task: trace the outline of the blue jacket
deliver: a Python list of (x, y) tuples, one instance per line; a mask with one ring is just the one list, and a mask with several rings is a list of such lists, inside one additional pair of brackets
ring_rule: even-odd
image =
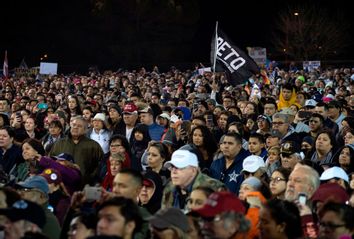
[(0, 149), (0, 165), (6, 174), (10, 174), (10, 173), (14, 172), (14, 168), (21, 163), (25, 161), (24, 160), (22, 156), (22, 151), (21, 147), (17, 146), (18, 145), (13, 144), (9, 149), (4, 152), (3, 149)]
[(164, 135), (164, 129), (165, 131), (164, 127), (159, 125), (155, 123), (152, 124), (148, 126), (149, 128), (149, 134), (151, 139), (156, 141), (160, 141), (162, 137), (163, 133)]
[(238, 194), (243, 178), (241, 171), (243, 168), (242, 163), (243, 165), (243, 161), (248, 155), (249, 157), (250, 153), (242, 148), (238, 154), (235, 158), (233, 163), (232, 164), (227, 170), (226, 167), (226, 162), (225, 157), (220, 158), (212, 162), (211, 166), (210, 167), (210, 176), (223, 182), (230, 191), (234, 193)]

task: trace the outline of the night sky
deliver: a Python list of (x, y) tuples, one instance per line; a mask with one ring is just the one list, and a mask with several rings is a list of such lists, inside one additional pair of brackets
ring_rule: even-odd
[[(290, 5), (301, 2), (321, 3), (321, 6), (341, 12), (344, 18), (350, 20), (350, 10), (345, 0), (329, 1), (304, 0), (298, 1), (273, 0), (263, 1), (243, 1), (223, 0), (219, 1), (181, 0), (176, 2), (186, 2), (183, 16), (165, 10), (165, 1), (157, 0), (146, 1), (151, 5), (140, 10), (140, 16), (134, 1), (124, 0), (112, 0), (110, 5), (107, 9), (108, 13), (102, 17), (92, 15), (92, 5), (87, 0), (33, 1), (12, 0), (2, 4), (0, 50), (3, 59), (3, 52), (7, 48), (10, 68), (18, 66), (23, 57), (29, 66), (38, 66), (41, 58), (44, 54), (48, 54), (47, 62), (59, 62), (59, 72), (83, 71), (92, 65), (98, 65), (100, 69), (110, 69), (115, 70), (121, 67), (134, 68), (141, 66), (149, 67), (155, 64), (164, 67), (175, 65), (188, 68), (196, 62), (209, 64), (210, 44), (216, 21), (226, 34), (243, 50), (250, 46), (266, 47), (269, 53), (273, 54), (270, 34), (280, 11)], [(352, 48), (341, 55), (341, 59), (353, 59), (354, 52)], [(354, 36), (352, 28), (349, 33)]]

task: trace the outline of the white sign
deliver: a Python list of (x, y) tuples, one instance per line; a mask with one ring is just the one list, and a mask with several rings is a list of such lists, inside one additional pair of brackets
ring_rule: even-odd
[(303, 69), (309, 71), (309, 72), (317, 69), (321, 66), (321, 62), (319, 61), (303, 61)]
[(202, 68), (198, 69), (198, 74), (200, 75), (204, 75), (204, 73), (209, 72), (211, 72), (211, 67), (205, 67), (207, 68)]
[(247, 48), (249, 56), (259, 65), (264, 65), (266, 64), (267, 56), (266, 52), (266, 48), (256, 47), (249, 47)]
[(58, 63), (53, 63), (41, 62), (40, 65), (40, 72), (38, 73), (42, 74), (55, 75), (57, 74)]

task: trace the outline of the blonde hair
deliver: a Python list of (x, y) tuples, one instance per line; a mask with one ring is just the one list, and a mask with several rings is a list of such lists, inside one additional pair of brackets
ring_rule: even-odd
[(121, 163), (125, 161), (125, 158), (123, 154), (119, 153), (114, 153), (110, 155), (109, 160), (112, 160), (121, 162)]
[(280, 154), (280, 147), (278, 146), (273, 146), (267, 151), (269, 152), (273, 151), (277, 153), (278, 154)]

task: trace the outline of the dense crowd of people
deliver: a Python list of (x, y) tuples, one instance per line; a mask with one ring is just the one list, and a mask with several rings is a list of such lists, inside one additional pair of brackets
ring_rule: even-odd
[(13, 76), (1, 79), (0, 90), (0, 238), (68, 238), (72, 239), (103, 238), (145, 239), (150, 238), (193, 239), (202, 238), (246, 239), (354, 238), (354, 68), (335, 68), (306, 70), (271, 68), (249, 78), (243, 85), (231, 86), (225, 73), (202, 72), (197, 69), (181, 71), (173, 67), (163, 74), (156, 66), (151, 72), (143, 68), (131, 71), (121, 70), (114, 72), (44, 76)]

